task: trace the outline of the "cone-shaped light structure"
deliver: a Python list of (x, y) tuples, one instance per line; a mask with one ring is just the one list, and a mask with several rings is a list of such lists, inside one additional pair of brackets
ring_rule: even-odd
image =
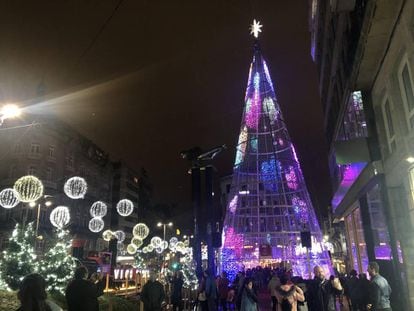
[[(322, 240), (322, 234), (307, 189), (294, 147), (291, 141), (277, 100), (267, 64), (262, 56), (257, 39), (255, 39), (254, 54), (250, 69), (245, 99), (245, 104), (237, 147), (232, 180), (224, 224), (224, 242), (222, 250), (222, 269), (231, 274), (244, 268), (250, 268), (258, 266), (281, 265), (293, 269), (294, 274), (309, 277), (314, 265), (319, 265), (330, 271), (330, 261)], [(302, 247), (308, 235), (310, 231), (311, 248)], [(252, 28), (252, 33), (258, 34), (257, 27), (262, 25), (255, 22)]]

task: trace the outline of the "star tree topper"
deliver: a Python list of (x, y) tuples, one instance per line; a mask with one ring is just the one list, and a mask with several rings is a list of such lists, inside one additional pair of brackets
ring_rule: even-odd
[(257, 21), (254, 19), (253, 23), (250, 28), (250, 34), (254, 34), (252, 35), (256, 38), (258, 38), (259, 33), (263, 31), (260, 29), (264, 26), (260, 24), (260, 21)]

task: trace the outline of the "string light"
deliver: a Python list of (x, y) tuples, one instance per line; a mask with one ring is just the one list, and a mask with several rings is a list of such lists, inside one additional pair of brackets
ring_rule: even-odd
[(104, 202), (100, 201), (97, 201), (93, 203), (90, 209), (90, 213), (91, 217), (104, 217), (107, 213), (107, 206)]
[(17, 206), (20, 202), (17, 191), (16, 191), (12, 188), (5, 188), (7, 189), (3, 189), (0, 193), (0, 205), (5, 208), (9, 209), (14, 207)]
[(39, 199), (43, 194), (44, 188), (42, 182), (36, 177), (31, 175), (27, 175), (18, 179), (15, 183), (13, 188), (18, 194), (20, 201), (26, 203), (33, 202)]
[(54, 227), (59, 228), (63, 228), (69, 224), (70, 220), (70, 212), (68, 207), (64, 206), (59, 206), (55, 208), (51, 211), (50, 217), (50, 221)]
[(86, 194), (87, 190), (87, 184), (85, 179), (81, 177), (76, 176), (71, 178), (70, 178), (65, 182), (64, 187), (64, 191), (66, 195), (70, 198), (75, 199), (83, 199)]
[(141, 238), (139, 239), (144, 240), (149, 234), (149, 229), (147, 225), (143, 223), (139, 223), (133, 227), (133, 233), (134, 237)]
[(134, 207), (134, 205), (132, 201), (127, 199), (121, 199), (117, 204), (116, 208), (118, 212), (120, 215), (125, 217), (131, 215), (133, 211)]
[(95, 233), (100, 232), (104, 227), (104, 222), (101, 218), (97, 217), (93, 218), (89, 221), (89, 230)]

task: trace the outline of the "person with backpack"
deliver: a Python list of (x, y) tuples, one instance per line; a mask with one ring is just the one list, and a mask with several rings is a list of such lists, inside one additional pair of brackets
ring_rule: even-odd
[(276, 289), (276, 296), (278, 303), (278, 311), (297, 311), (298, 301), (303, 302), (305, 301), (304, 293), (303, 293), (302, 289), (292, 283), (286, 275), (280, 278), (280, 285)]

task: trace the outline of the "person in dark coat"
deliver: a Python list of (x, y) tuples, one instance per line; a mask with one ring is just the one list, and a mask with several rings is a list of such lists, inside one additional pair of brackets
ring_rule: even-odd
[(67, 286), (65, 295), (66, 297), (68, 307), (68, 311), (99, 311), (98, 297), (103, 294), (104, 284), (102, 280), (102, 275), (98, 274), (93, 274), (89, 280), (87, 280), (88, 272), (87, 268), (83, 266), (76, 268), (74, 278)]
[(174, 311), (178, 308), (179, 311), (183, 310), (182, 295), (182, 288), (184, 283), (183, 278), (182, 272), (180, 271), (176, 271), (174, 276), (171, 282), (172, 286), (171, 303), (172, 301), (173, 309)]
[(315, 265), (314, 272), (315, 277), (309, 284), (307, 299), (308, 301), (308, 307), (310, 311), (336, 311), (335, 300), (335, 296), (343, 293), (343, 289), (340, 282), (338, 278), (334, 278), (332, 281), (325, 278), (325, 273), (322, 267), (316, 266)]
[(144, 311), (160, 311), (165, 298), (165, 293), (163, 285), (158, 281), (156, 279), (156, 272), (151, 270), (149, 280), (145, 284), (142, 290), (141, 295), (141, 299), (144, 305)]

